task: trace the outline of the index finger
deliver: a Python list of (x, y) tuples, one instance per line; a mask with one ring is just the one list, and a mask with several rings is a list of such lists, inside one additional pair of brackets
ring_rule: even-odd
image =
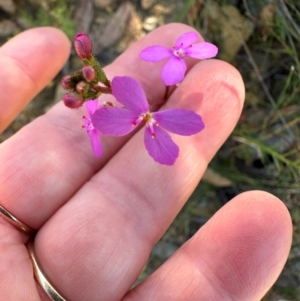
[(0, 98), (0, 134), (16, 116), (28, 103), (34, 96), (38, 94), (61, 69), (69, 54), (70, 50), (70, 43), (66, 36), (60, 31), (54, 28), (46, 27), (28, 30), (22, 33), (13, 38), (0, 48), (0, 79), (0, 89), (1, 93)]

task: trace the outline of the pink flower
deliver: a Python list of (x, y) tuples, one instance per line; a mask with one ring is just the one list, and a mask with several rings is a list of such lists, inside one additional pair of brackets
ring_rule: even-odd
[(96, 100), (85, 101), (85, 106), (88, 112), (90, 117), (84, 116), (83, 117), (84, 121), (84, 125), (81, 127), (85, 128), (90, 139), (93, 151), (95, 157), (100, 157), (102, 154), (102, 147), (100, 139), (98, 130), (94, 127), (91, 118), (92, 116), (96, 110), (98, 106), (98, 99), (94, 99)]
[(176, 42), (175, 46), (171, 49), (163, 46), (155, 45), (147, 48), (143, 50), (140, 54), (140, 58), (146, 61), (153, 62), (157, 62), (169, 58), (163, 67), (161, 74), (162, 79), (167, 86), (174, 85), (180, 83), (183, 79), (187, 68), (184, 61), (184, 57), (190, 57), (200, 59), (205, 59), (215, 57), (219, 49), (214, 45), (210, 43), (206, 42), (194, 43), (199, 39), (199, 35), (196, 31), (192, 31), (184, 34), (179, 37)]
[(132, 131), (140, 124), (146, 124), (144, 139), (145, 146), (149, 154), (156, 162), (166, 165), (173, 165), (179, 154), (179, 148), (173, 141), (166, 130), (176, 134), (187, 136), (197, 133), (204, 129), (204, 124), (200, 116), (192, 111), (181, 109), (172, 109), (150, 113), (149, 106), (143, 90), (139, 83), (130, 77), (122, 76), (124, 77), (115, 77), (112, 81), (112, 93), (115, 97), (125, 107), (111, 107), (105, 106), (95, 111), (91, 118), (95, 128), (105, 135), (120, 136), (126, 135)]

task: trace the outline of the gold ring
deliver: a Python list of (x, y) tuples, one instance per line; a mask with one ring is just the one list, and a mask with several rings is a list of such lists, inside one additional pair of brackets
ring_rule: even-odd
[[(33, 267), (35, 277), (37, 281), (46, 293), (50, 298), (51, 300), (56, 301), (66, 301), (66, 299), (60, 295), (57, 291), (49, 281), (39, 266), (38, 262), (35, 255), (33, 244), (32, 242), (27, 243), (27, 247), (29, 254)], [(30, 235), (35, 233), (36, 231), (22, 222), (1, 205), (0, 206), (0, 212), (3, 217), (12, 225), (22, 232)]]
[(57, 291), (49, 281), (42, 270), (41, 269), (35, 255), (33, 243), (29, 242), (27, 245), (28, 250), (31, 261), (32, 261), (34, 272), (35, 277), (39, 284), (50, 298), (51, 300), (56, 301), (66, 301), (66, 299), (60, 295)]
[(28, 234), (30, 235), (34, 233), (36, 231), (34, 230), (25, 224), (17, 218), (1, 205), (0, 206), (0, 212), (2, 215), (8, 222), (19, 230), (26, 234)]

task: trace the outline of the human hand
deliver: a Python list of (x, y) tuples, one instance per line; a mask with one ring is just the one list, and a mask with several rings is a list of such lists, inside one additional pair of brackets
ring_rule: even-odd
[[(34, 243), (36, 254), (41, 266), (51, 282), (66, 299), (71, 301), (198, 300), (260, 300), (277, 278), (287, 258), (291, 243), (292, 228), (289, 213), (281, 201), (266, 192), (255, 191), (244, 193), (236, 197), (221, 209), (183, 246), (160, 268), (141, 284), (130, 291), (132, 285), (144, 267), (153, 246), (166, 230), (198, 183), (209, 162), (233, 129), (241, 112), (244, 96), (244, 86), (239, 73), (227, 63), (217, 60), (198, 61), (188, 60), (189, 70), (184, 80), (169, 97), (164, 107), (177, 107), (189, 109), (200, 113), (207, 127), (200, 134), (189, 137), (174, 136), (174, 140), (180, 147), (180, 154), (174, 166), (166, 167), (154, 162), (142, 145), (142, 132), (120, 138), (102, 137), (104, 153), (100, 159), (94, 159), (85, 130), (79, 130), (82, 110), (67, 110), (61, 102), (45, 114), (23, 128), (15, 135), (0, 145), (0, 203), (26, 224), (38, 231)], [(13, 39), (0, 49), (1, 74), (0, 119), (0, 129), (4, 128), (24, 106), (60, 69), (69, 55), (69, 43), (63, 34), (52, 28), (38, 28), (23, 33)], [(1, 300), (50, 300), (35, 282), (32, 267), (25, 244), (29, 239), (0, 216), (0, 280)], [(127, 75), (137, 79), (142, 85), (149, 100), (163, 100), (165, 87), (160, 78), (160, 68), (153, 68), (137, 58), (141, 50), (153, 44), (171, 45), (178, 36), (192, 29), (182, 24), (171, 24), (156, 30), (130, 48), (105, 70), (110, 80), (116, 75)], [(113, 96), (105, 95), (107, 101)]]

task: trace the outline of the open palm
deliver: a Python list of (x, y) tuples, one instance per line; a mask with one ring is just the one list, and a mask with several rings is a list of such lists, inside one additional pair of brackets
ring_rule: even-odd
[[(241, 112), (244, 96), (244, 86), (239, 73), (227, 63), (217, 60), (201, 61), (187, 60), (189, 69), (185, 79), (164, 104), (166, 108), (179, 107), (195, 111), (203, 117), (206, 127), (201, 133), (190, 137), (173, 136), (180, 149), (180, 155), (174, 166), (168, 167), (155, 163), (144, 148), (142, 131), (123, 138), (102, 137), (104, 153), (100, 159), (95, 159), (90, 148), (88, 137), (80, 125), (83, 109), (69, 110), (61, 103), (23, 128), (15, 135), (0, 145), (0, 203), (25, 223), (38, 231), (34, 242), (37, 257), (45, 273), (56, 288), (67, 300), (74, 301), (219, 300), (260, 300), (277, 278), (287, 258), (291, 242), (292, 227), (288, 211), (282, 202), (268, 193), (255, 191), (242, 194), (233, 199), (218, 212), (183, 246), (160, 268), (141, 284), (130, 290), (146, 263), (153, 246), (163, 234), (195, 188), (209, 162), (233, 129)], [(0, 130), (4, 129), (24, 106), (42, 89), (61, 68), (69, 55), (70, 46), (66, 37), (58, 30), (51, 28), (37, 28), (22, 33), (0, 48)], [(1, 300), (11, 301), (20, 300), (32, 301), (49, 299), (35, 281), (32, 266), (25, 244), (29, 239), (0, 217), (0, 282)], [(188, 26), (180, 24), (170, 24), (156, 30), (135, 44), (105, 69), (110, 80), (116, 75), (129, 75), (141, 83), (149, 101), (163, 101), (165, 87), (160, 78), (160, 68), (139, 60), (138, 55), (145, 47), (156, 44), (171, 46), (179, 35), (191, 30)], [(105, 96), (108, 101), (113, 96)]]

